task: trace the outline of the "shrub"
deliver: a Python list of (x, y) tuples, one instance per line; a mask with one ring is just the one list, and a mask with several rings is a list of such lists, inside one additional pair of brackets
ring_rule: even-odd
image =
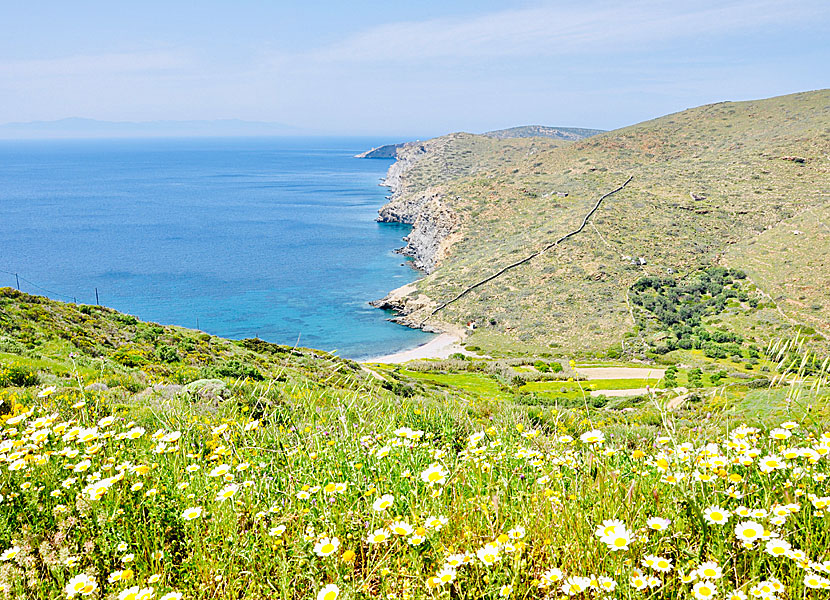
[(38, 385), (39, 379), (36, 372), (30, 368), (18, 364), (6, 365), (0, 368), (0, 387), (26, 387)]
[(179, 362), (181, 360), (175, 348), (166, 345), (158, 348), (156, 353), (158, 357), (162, 362), (169, 363)]

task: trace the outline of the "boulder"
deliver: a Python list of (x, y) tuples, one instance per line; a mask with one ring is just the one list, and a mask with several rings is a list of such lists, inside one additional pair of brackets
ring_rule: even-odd
[(108, 390), (109, 388), (107, 384), (102, 382), (96, 382), (85, 386), (84, 390), (91, 392), (100, 392)]
[(222, 380), (216, 379), (200, 379), (186, 385), (182, 390), (183, 392), (195, 395), (203, 399), (214, 399), (225, 398), (229, 396), (230, 392), (227, 386)]

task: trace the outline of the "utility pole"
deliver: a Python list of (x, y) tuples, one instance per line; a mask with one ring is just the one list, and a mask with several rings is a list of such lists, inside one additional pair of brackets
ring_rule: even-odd
[(17, 287), (16, 285), (16, 288), (19, 292), (20, 290), (19, 277), (17, 273), (15, 273)]
[(96, 300), (96, 305), (100, 305), (98, 291), (96, 286), (95, 290)]

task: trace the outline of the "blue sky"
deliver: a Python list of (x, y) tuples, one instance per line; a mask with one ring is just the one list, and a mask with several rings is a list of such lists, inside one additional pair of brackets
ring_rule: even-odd
[(476, 132), (522, 124), (615, 128), (709, 102), (758, 98), (830, 86), (830, 3), (825, 0), (767, 0), (584, 2), (433, 1), (401, 2), (242, 0), (210, 1), (143, 0), (138, 2), (44, 0), (37, 2), (3, 2), (0, 6), (0, 122), (86, 117), (106, 120), (237, 119), (283, 122), (306, 132), (424, 137), (459, 130)]

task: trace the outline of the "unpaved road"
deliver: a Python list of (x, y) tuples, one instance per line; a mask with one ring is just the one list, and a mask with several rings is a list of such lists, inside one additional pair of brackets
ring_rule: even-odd
[(656, 381), (664, 377), (665, 369), (655, 368), (621, 367), (577, 367), (576, 372), (580, 375), (585, 377), (589, 380), (618, 379), (647, 379)]

